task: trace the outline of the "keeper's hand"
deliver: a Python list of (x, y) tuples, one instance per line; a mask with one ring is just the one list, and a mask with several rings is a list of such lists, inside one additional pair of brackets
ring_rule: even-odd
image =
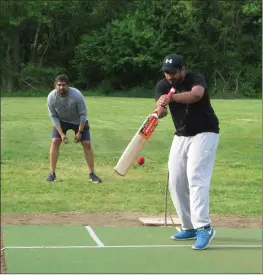
[(78, 131), (75, 136), (74, 141), (76, 143), (80, 142), (82, 137), (82, 133)]
[(63, 143), (68, 144), (68, 139), (64, 133), (61, 137), (61, 139)]

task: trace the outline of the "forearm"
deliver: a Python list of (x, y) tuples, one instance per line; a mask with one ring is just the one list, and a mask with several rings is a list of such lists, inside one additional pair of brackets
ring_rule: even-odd
[(60, 123), (58, 124), (56, 124), (55, 127), (58, 132), (60, 135), (61, 136), (64, 134), (61, 127)]
[(49, 115), (51, 119), (52, 123), (57, 130), (57, 127), (60, 127), (61, 130), (60, 124), (60, 121), (56, 111), (55, 112), (54, 102), (52, 102), (51, 98), (48, 98), (48, 109)]
[(52, 123), (55, 127), (58, 125), (60, 125), (60, 121), (58, 117), (56, 115), (50, 114), (50, 116)]
[(84, 97), (82, 96), (78, 98), (77, 107), (80, 121), (80, 125), (84, 126), (82, 127), (84, 128), (87, 118), (87, 107), (85, 103)]
[(51, 119), (54, 126), (60, 135), (60, 137), (63, 133), (61, 126), (60, 121), (56, 115), (52, 115), (51, 113)]
[(80, 123), (84, 123), (84, 126), (87, 119), (87, 112), (85, 111), (83, 112), (82, 112), (78, 115), (80, 115)]
[(203, 98), (194, 92), (190, 91), (188, 92), (184, 92), (172, 95), (171, 101), (174, 101), (179, 103), (190, 104), (194, 103), (200, 100), (201, 98)]
[(80, 122), (79, 127), (79, 132), (82, 132), (84, 129), (86, 121), (84, 122)]

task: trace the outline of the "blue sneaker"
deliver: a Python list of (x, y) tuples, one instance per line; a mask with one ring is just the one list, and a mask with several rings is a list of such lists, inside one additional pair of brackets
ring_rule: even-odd
[(207, 227), (209, 228), (201, 228), (197, 230), (197, 239), (195, 243), (192, 247), (192, 249), (201, 250), (206, 248), (209, 244), (213, 238), (215, 236), (216, 232), (212, 227)]
[(195, 229), (183, 230), (182, 228), (182, 230), (177, 233), (176, 233), (170, 237), (171, 239), (178, 240), (183, 240), (196, 239), (196, 231)]

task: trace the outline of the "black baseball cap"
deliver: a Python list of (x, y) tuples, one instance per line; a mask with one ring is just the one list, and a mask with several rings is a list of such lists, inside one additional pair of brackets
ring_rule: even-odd
[(170, 73), (175, 73), (184, 66), (183, 60), (182, 56), (173, 53), (166, 56), (163, 62), (163, 65), (161, 71), (167, 72)]

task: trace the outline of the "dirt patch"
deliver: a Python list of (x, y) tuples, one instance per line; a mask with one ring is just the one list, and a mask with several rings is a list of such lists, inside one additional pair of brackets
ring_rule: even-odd
[[(32, 225), (79, 225), (102, 226), (143, 226), (138, 219), (140, 217), (153, 217), (152, 215), (137, 212), (97, 213), (71, 212), (62, 212), (60, 213), (38, 214), (2, 214), (1, 221), (1, 225), (19, 225), (23, 224)], [(213, 226), (218, 227), (232, 227), (261, 228), (262, 222), (262, 217), (249, 217), (229, 215), (212, 216)], [(159, 215), (154, 217), (164, 217), (164, 215)]]
[(7, 272), (6, 268), (6, 264), (4, 254), (4, 250), (2, 251), (3, 246), (4, 248), (3, 243), (3, 236), (1, 231), (1, 274), (3, 274)]

